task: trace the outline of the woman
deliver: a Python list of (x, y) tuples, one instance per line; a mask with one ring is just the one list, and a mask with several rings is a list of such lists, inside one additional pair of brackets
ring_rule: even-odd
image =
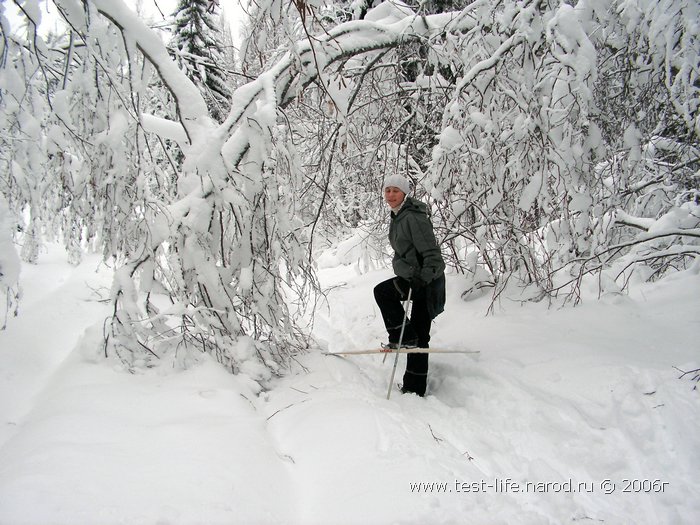
[[(410, 317), (406, 322), (401, 346), (409, 348), (429, 348), (431, 321), (443, 311), (445, 299), (444, 261), (436, 241), (426, 204), (407, 196), (410, 191), (410, 182), (402, 175), (392, 175), (385, 180), (383, 187), (384, 198), (391, 211), (391, 220), (388, 239), (394, 251), (393, 269), (396, 276), (377, 285), (374, 289), (374, 295), (381, 312), (388, 333), (389, 343), (386, 347), (394, 349), (398, 346), (404, 315), (402, 304), (407, 298), (410, 289), (413, 304)], [(423, 396), (427, 387), (428, 353), (409, 353), (401, 392), (408, 392)]]

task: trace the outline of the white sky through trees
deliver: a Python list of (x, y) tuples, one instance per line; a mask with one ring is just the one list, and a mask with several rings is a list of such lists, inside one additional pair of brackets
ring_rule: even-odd
[[(131, 8), (138, 9), (151, 18), (155, 22), (164, 21), (164, 17), (170, 17), (176, 8), (178, 0), (123, 0)], [(244, 12), (238, 0), (229, 0), (219, 3), (218, 12), (223, 14), (229, 23), (233, 41), (237, 43), (240, 39), (240, 27)], [(42, 21), (39, 33), (45, 34), (52, 30), (61, 31), (63, 24), (52, 2), (45, 0), (39, 3), (42, 15)], [(13, 3), (8, 2), (6, 9), (7, 16), (14, 29), (22, 20), (17, 14), (19, 8)]]

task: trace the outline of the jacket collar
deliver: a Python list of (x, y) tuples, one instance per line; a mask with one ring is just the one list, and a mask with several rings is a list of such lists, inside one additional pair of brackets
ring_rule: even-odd
[(395, 208), (391, 208), (391, 215), (395, 217), (397, 216), (406, 205), (411, 197), (406, 196), (399, 206)]

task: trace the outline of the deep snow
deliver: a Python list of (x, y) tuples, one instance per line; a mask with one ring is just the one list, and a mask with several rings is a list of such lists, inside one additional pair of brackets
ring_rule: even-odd
[[(654, 284), (637, 286), (631, 296), (612, 294), (574, 308), (500, 302), (495, 315), (486, 316), (487, 296), (465, 303), (458, 296), (464, 287), (459, 276), (449, 276), (447, 310), (434, 324), (433, 346), (479, 349), (478, 355), (432, 355), (428, 397), (395, 394), (385, 400), (392, 361), (379, 355), (339, 357), (316, 351), (301, 357), (296, 370), (262, 393), (242, 374), (233, 377), (204, 355), (185, 372), (163, 367), (132, 376), (100, 354), (101, 323), (109, 307), (98, 300), (110, 285), (110, 270), (91, 257), (75, 269), (67, 265), (59, 249), (53, 246), (37, 266), (23, 265), (20, 313), (0, 335), (0, 524), (277, 524), (615, 523), (656, 524), (696, 523), (700, 519), (697, 382), (679, 372), (700, 367), (697, 335), (700, 324), (699, 276), (689, 271)], [(325, 351), (373, 347), (384, 337), (379, 314), (372, 300), (371, 287), (390, 274), (385, 270), (357, 275), (351, 265), (321, 270), (322, 284), (332, 289), (318, 313), (314, 331)]]

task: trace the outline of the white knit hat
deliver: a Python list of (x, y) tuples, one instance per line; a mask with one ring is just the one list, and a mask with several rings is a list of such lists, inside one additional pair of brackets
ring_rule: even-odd
[(409, 195), (411, 187), (409, 180), (405, 177), (399, 174), (395, 174), (385, 178), (383, 186), (383, 191), (388, 187), (395, 187), (401, 190), (404, 194)]

